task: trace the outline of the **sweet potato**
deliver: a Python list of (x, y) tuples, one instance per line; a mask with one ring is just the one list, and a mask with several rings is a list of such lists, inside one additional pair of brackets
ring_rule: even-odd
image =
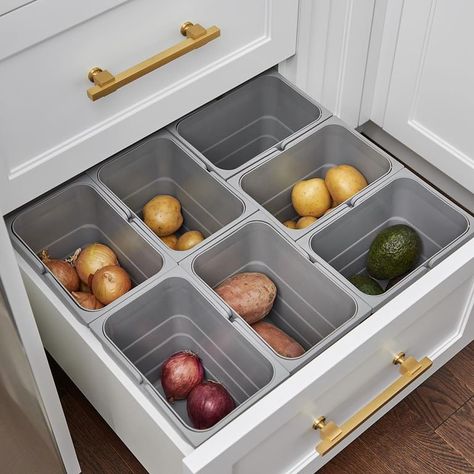
[(303, 347), (295, 340), (280, 329), (271, 323), (263, 321), (259, 321), (251, 326), (278, 354), (284, 357), (293, 358), (301, 356), (305, 351)]
[(252, 324), (265, 317), (271, 310), (277, 293), (277, 289), (274, 283), (265, 274), (254, 272), (243, 272), (230, 277), (215, 288), (215, 290), (247, 323)]

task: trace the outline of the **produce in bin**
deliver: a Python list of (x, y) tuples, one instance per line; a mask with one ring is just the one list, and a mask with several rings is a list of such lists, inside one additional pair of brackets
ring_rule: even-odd
[(307, 227), (313, 224), (317, 220), (315, 217), (311, 216), (306, 216), (299, 218), (297, 222), (296, 223), (296, 228), (298, 229), (302, 229)]
[(96, 310), (102, 308), (127, 292), (131, 289), (132, 283), (128, 274), (119, 264), (116, 254), (106, 245), (99, 243), (93, 243), (82, 249), (77, 249), (72, 256), (65, 260), (51, 259), (46, 249), (39, 252), (39, 257), (50, 270), (56, 278), (71, 294), (81, 307), (88, 310)]
[(187, 231), (181, 235), (178, 239), (176, 249), (181, 251), (190, 249), (204, 240), (203, 234), (199, 231)]
[(47, 251), (48, 250), (42, 250), (39, 255), (40, 258), (45, 265), (53, 274), (60, 283), (70, 292), (79, 291), (81, 282), (75, 268), (68, 262), (63, 260), (51, 259)]
[(162, 366), (161, 371), (161, 383), (167, 399), (171, 404), (176, 400), (184, 400), (195, 386), (199, 385), (204, 380), (204, 369), (201, 360), (197, 355), (190, 351), (181, 351), (174, 354), (167, 359)]
[(223, 385), (217, 382), (211, 381), (206, 381), (194, 387), (187, 398), (187, 413), (195, 429), (207, 429), (213, 426), (231, 412), (236, 406), (234, 401)]
[(173, 234), (180, 228), (183, 223), (183, 217), (181, 211), (181, 204), (177, 199), (169, 195), (157, 195), (145, 204), (143, 211), (143, 215), (144, 221), (153, 232), (160, 237), (164, 237)]
[(354, 166), (343, 164), (329, 169), (326, 175), (325, 180), (326, 185), (336, 205), (338, 205), (350, 198), (367, 186), (368, 184), (365, 178)]
[(252, 324), (265, 317), (271, 310), (277, 294), (277, 289), (272, 280), (262, 273), (254, 272), (244, 272), (233, 275), (225, 280), (215, 288), (216, 293), (244, 319), (247, 323)]
[(306, 216), (319, 217), (323, 215), (325, 211), (329, 209), (332, 201), (327, 187), (324, 180), (320, 178), (312, 178), (312, 179), (300, 181), (293, 186), (291, 197), (293, 206), (297, 213), (302, 217)]
[(291, 199), (293, 207), (300, 218), (295, 224), (293, 220), (288, 220), (283, 223), (287, 227), (295, 229), (302, 229), (314, 223), (316, 219), (327, 214), (344, 201), (350, 198), (368, 185), (364, 176), (354, 166), (344, 164), (330, 168), (327, 172), (325, 179), (319, 178), (313, 178), (297, 182), (292, 188)]
[(170, 403), (187, 399), (187, 411), (193, 427), (197, 429), (206, 429), (211, 427), (232, 411), (235, 407), (235, 402), (223, 385), (217, 382), (204, 380), (204, 369), (200, 357), (187, 349), (174, 354), (165, 361), (161, 369), (161, 383), (167, 399)]
[(182, 227), (184, 220), (181, 210), (181, 204), (178, 199), (170, 195), (157, 195), (145, 204), (143, 211), (143, 218), (146, 225), (170, 248), (174, 250), (181, 251), (189, 250), (204, 240), (204, 236), (200, 231), (194, 230), (185, 232), (179, 237), (175, 233)]
[(387, 283), (386, 288), (385, 286), (385, 291), (387, 291), (394, 286), (400, 282), (408, 273), (405, 273), (397, 277), (390, 279)]
[(290, 219), (282, 223), (287, 227), (292, 229), (296, 229), (296, 222)]
[(301, 345), (283, 331), (271, 323), (262, 320), (269, 314), (272, 309), (277, 293), (276, 285), (266, 275), (256, 272), (245, 272), (238, 273), (228, 278), (215, 288), (215, 290), (257, 333), (280, 355), (284, 357), (297, 357), (303, 354), (305, 351)]
[(367, 272), (374, 278), (382, 280), (391, 279), (397, 277), (406, 273), (414, 268), (421, 254), (422, 242), (417, 232), (410, 226), (403, 224), (396, 224), (388, 227), (382, 230), (373, 240), (369, 249), (367, 260)]
[(100, 309), (104, 307), (104, 305), (98, 301), (96, 297), (92, 293), (88, 292), (84, 292), (72, 292), (73, 296), (79, 304), (81, 306), (86, 309), (93, 310)]
[(170, 248), (174, 250), (176, 250), (178, 241), (178, 236), (177, 238), (176, 234), (171, 234), (171, 235), (163, 237), (161, 237), (161, 240)]
[(369, 295), (378, 295), (383, 293), (384, 291), (378, 282), (366, 275), (357, 274), (352, 276), (347, 279), (362, 292)]
[(296, 341), (273, 324), (265, 321), (259, 321), (252, 325), (252, 327), (278, 354), (284, 357), (293, 358), (301, 356), (305, 351), (303, 347)]

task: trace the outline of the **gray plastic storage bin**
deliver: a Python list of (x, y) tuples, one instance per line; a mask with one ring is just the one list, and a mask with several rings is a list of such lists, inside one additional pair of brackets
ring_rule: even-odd
[[(298, 241), (318, 262), (324, 261), (328, 263), (331, 269), (346, 278), (354, 274), (366, 274), (365, 270), (367, 254), (372, 241), (381, 230), (391, 225), (400, 224), (407, 224), (417, 231), (422, 241), (422, 255), (416, 268), (388, 291), (380, 295), (367, 295), (361, 292), (346, 280), (351, 287), (375, 309), (388, 301), (472, 236), (474, 219), (424, 183), (412, 173), (407, 170), (403, 170), (369, 194), (362, 196), (354, 202), (354, 207), (345, 209), (326, 225)], [(378, 281), (384, 289), (387, 281)]]
[(290, 143), (284, 145), (284, 151), (278, 151), (229, 180), (230, 184), (247, 194), (257, 202), (276, 225), (294, 239), (298, 239), (344, 208), (344, 204), (340, 205), (332, 212), (319, 218), (317, 222), (304, 229), (298, 230), (288, 228), (282, 224), (285, 220), (298, 218), (291, 202), (291, 191), (297, 181), (316, 177), (324, 178), (329, 168), (341, 164), (348, 164), (357, 168), (365, 177), (369, 185), (349, 201), (369, 190), (377, 183), (404, 167), (359, 134), (346, 126), (344, 122), (333, 116), (324, 122)]
[[(11, 230), (14, 244), (16, 248), (39, 274), (43, 274), (48, 284), (53, 290), (80, 320), (87, 324), (111, 309), (123, 300), (128, 298), (155, 275), (166, 271), (176, 265), (165, 254), (161, 254), (142, 236), (137, 233), (136, 227), (128, 223), (97, 189), (90, 178), (84, 176), (60, 190), (11, 217)], [(36, 254), (46, 248), (52, 258), (62, 259), (72, 255), (75, 250), (94, 242), (98, 242), (108, 245), (117, 255), (120, 264), (129, 274), (134, 286), (129, 292), (100, 310), (87, 310), (81, 307), (72, 296), (55, 278), (43, 264)]]
[[(195, 446), (199, 445), (282, 381), (289, 375), (280, 365), (270, 361), (229, 319), (225, 311), (200, 292), (183, 270), (176, 268), (161, 279), (104, 317), (92, 323), (91, 328), (116, 360), (126, 367), (145, 392), (161, 407), (187, 439)], [(188, 417), (185, 400), (176, 401), (172, 404), (166, 401), (160, 378), (162, 365), (170, 355), (183, 350), (190, 350), (200, 357), (204, 366), (206, 379), (221, 382), (229, 392), (237, 405), (233, 411), (214, 426), (206, 430), (198, 430), (193, 428)]]
[(163, 131), (148, 138), (96, 168), (90, 174), (101, 185), (105, 186), (106, 190), (116, 202), (158, 245), (165, 246), (161, 240), (142, 220), (142, 211), (145, 204), (157, 194), (169, 194), (177, 198), (181, 203), (184, 223), (177, 235), (189, 230), (200, 230), (206, 239), (202, 243), (186, 251), (176, 251), (166, 247), (169, 254), (178, 261), (184, 258), (206, 244), (211, 236), (214, 238), (231, 225), (256, 211), (255, 207), (243, 199), (217, 175), (213, 176), (176, 141), (169, 132)]
[[(286, 369), (292, 372), (297, 369), (324, 350), (370, 314), (370, 307), (324, 269), (315, 267), (304, 253), (272, 227), (261, 214), (257, 213), (243, 223), (236, 229), (198, 254), (193, 255), (180, 264), (192, 272), (212, 289), (227, 278), (239, 272), (263, 272), (277, 285), (277, 295), (272, 311), (264, 320), (273, 323), (300, 343), (306, 351), (300, 358), (285, 358), (273, 353)], [(238, 317), (242, 324), (257, 341), (264, 342), (244, 320)], [(214, 296), (223, 302), (214, 292)]]
[(188, 145), (206, 165), (226, 179), (248, 166), (277, 146), (284, 139), (295, 133), (329, 117), (330, 113), (292, 85), (276, 72), (269, 72), (249, 81), (177, 122), (172, 128), (173, 132), (186, 141)]

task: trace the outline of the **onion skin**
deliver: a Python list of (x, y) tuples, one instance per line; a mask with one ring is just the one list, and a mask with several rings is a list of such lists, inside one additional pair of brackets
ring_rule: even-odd
[(190, 351), (182, 351), (174, 354), (167, 359), (162, 366), (161, 373), (161, 383), (167, 399), (171, 404), (176, 400), (182, 400), (186, 398), (193, 388), (200, 384), (204, 378), (204, 369), (200, 358), (195, 354)]
[(85, 292), (72, 292), (73, 296), (79, 304), (81, 306), (86, 309), (95, 310), (103, 308), (105, 306), (99, 302), (93, 294)]
[(119, 264), (116, 254), (106, 245), (98, 243), (93, 243), (81, 251), (75, 261), (75, 267), (81, 281), (87, 285), (89, 282), (89, 276), (94, 275), (97, 271), (106, 266), (117, 265)]
[(92, 279), (91, 288), (92, 292), (99, 302), (105, 305), (109, 304), (130, 290), (132, 285), (128, 273), (122, 268), (116, 265), (109, 265), (98, 270), (94, 275)]
[(187, 412), (192, 424), (195, 429), (207, 429), (213, 426), (231, 412), (236, 406), (234, 401), (222, 384), (211, 381), (206, 381), (195, 387), (188, 396), (187, 401)]
[(44, 250), (39, 255), (41, 259), (45, 265), (51, 272), (55, 277), (69, 292), (78, 291), (80, 288), (80, 280), (78, 275), (74, 267), (66, 261), (54, 259), (51, 259), (46, 251)]

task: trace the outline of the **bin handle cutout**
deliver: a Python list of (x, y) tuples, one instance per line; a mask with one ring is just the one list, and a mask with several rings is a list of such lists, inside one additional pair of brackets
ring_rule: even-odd
[(194, 24), (188, 21), (182, 24), (180, 28), (181, 33), (186, 39), (146, 60), (135, 65), (124, 71), (119, 73), (115, 76), (108, 71), (94, 66), (88, 73), (89, 80), (95, 85), (87, 90), (87, 94), (90, 99), (94, 101), (108, 95), (129, 83), (178, 58), (204, 45), (220, 36), (220, 30), (217, 26), (212, 26), (207, 29), (198, 24)]
[(394, 357), (393, 364), (400, 366), (400, 377), (372, 400), (358, 412), (340, 426), (332, 421), (327, 421), (323, 415), (314, 421), (312, 427), (316, 430), (320, 430), (321, 441), (316, 446), (316, 450), (320, 455), (324, 455), (341, 442), (362, 424), (426, 371), (432, 366), (432, 360), (425, 356), (422, 360), (418, 361), (412, 356), (406, 357), (405, 353), (401, 352)]

